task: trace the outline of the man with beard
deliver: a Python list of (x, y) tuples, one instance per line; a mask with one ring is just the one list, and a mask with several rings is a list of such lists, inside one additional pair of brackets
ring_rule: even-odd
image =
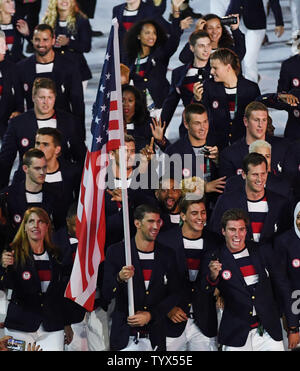
[(179, 186), (178, 182), (174, 178), (161, 177), (159, 184), (159, 189), (155, 190), (155, 194), (158, 204), (162, 211), (161, 216), (163, 223), (162, 228), (161, 226), (161, 231), (165, 231), (178, 225), (180, 220), (180, 215), (179, 204), (182, 197), (182, 191)]
[(56, 107), (72, 113), (80, 120), (81, 124), (80, 136), (85, 140), (85, 126), (84, 122), (85, 112), (83, 90), (80, 75), (79, 67), (74, 61), (62, 54), (56, 54), (53, 48), (55, 41), (55, 35), (53, 30), (50, 26), (43, 24), (39, 24), (34, 30), (32, 43), (35, 51), (33, 55), (21, 61), (16, 65), (18, 82), (24, 99), (25, 99), (27, 109), (33, 108), (32, 95), (32, 89), (35, 78), (40, 77), (46, 77), (55, 81), (57, 93), (56, 101), (55, 103)]

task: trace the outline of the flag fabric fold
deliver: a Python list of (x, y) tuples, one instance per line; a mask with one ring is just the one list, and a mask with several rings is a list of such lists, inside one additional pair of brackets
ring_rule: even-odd
[(119, 148), (121, 143), (119, 134), (123, 132), (123, 121), (119, 57), (119, 48), (117, 36), (118, 32), (118, 24), (114, 19), (110, 33), (96, 98), (93, 108), (93, 115), (91, 127), (91, 138), (87, 151), (81, 182), (77, 213), (76, 233), (78, 238), (78, 246), (70, 279), (65, 292), (65, 297), (69, 298), (90, 311), (94, 310), (94, 305), (98, 271), (99, 264), (104, 260), (105, 230), (105, 179), (109, 162), (108, 157), (109, 151)]

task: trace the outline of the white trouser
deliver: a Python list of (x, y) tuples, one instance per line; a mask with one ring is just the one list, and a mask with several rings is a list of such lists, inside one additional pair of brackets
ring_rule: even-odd
[(15, 339), (22, 340), (26, 342), (26, 350), (28, 344), (36, 342), (36, 345), (40, 345), (40, 348), (44, 351), (64, 351), (64, 330), (48, 332), (44, 330), (42, 324), (36, 332), (24, 332), (16, 330), (5, 328), (5, 335), (11, 336)]
[(181, 335), (181, 336), (175, 338), (167, 337), (166, 342), (167, 351), (217, 351), (217, 341), (216, 337), (209, 338), (204, 335), (199, 328), (194, 322), (194, 320), (189, 318), (186, 325), (185, 329)]
[(210, 13), (218, 15), (220, 17), (226, 16), (225, 15), (230, 2), (230, 0), (210, 0)]
[(88, 347), (88, 351), (105, 351), (109, 350), (109, 328), (108, 313), (99, 307), (92, 312), (86, 313), (86, 322), (87, 330), (86, 328)]
[[(264, 39), (266, 33), (266, 29), (252, 30), (246, 28), (243, 21), (241, 23), (241, 30), (245, 35), (245, 39), (246, 53), (244, 57), (242, 62), (243, 72), (244, 77), (254, 82), (258, 83), (258, 67), (257, 63), (261, 46)], [(263, 0), (266, 13), (267, 0)]]
[(85, 318), (81, 322), (74, 324), (71, 325), (73, 332), (73, 337), (72, 342), (68, 345), (65, 346), (65, 350), (68, 351), (88, 351), (86, 322)]
[(126, 347), (121, 350), (122, 351), (153, 351), (150, 340), (147, 338), (141, 338), (137, 340), (135, 336), (130, 336), (129, 339), (129, 341)]
[(223, 351), (284, 351), (284, 348), (283, 341), (275, 341), (265, 330), (262, 336), (259, 335), (257, 327), (249, 332), (245, 345), (240, 347), (236, 347), (228, 346), (224, 345), (222, 348)]

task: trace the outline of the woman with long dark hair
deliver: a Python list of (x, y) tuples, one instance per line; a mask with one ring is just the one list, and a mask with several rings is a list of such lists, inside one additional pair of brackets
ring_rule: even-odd
[[(239, 26), (239, 18), (238, 14), (233, 15), (237, 18), (237, 24), (231, 24), (230, 27), (231, 32), (229, 32), (228, 27), (223, 24), (221, 19), (218, 15), (214, 14), (207, 14), (197, 21), (195, 29), (198, 30), (203, 30), (207, 32), (211, 40), (212, 46), (212, 52), (219, 48), (228, 48), (235, 52), (241, 61), (242, 61), (246, 53), (245, 38), (244, 34), (240, 31)], [(190, 49), (188, 42), (184, 47), (179, 56), (179, 58), (182, 63), (187, 63), (193, 60), (193, 54)]]
[(150, 124), (151, 120), (146, 104), (145, 100), (141, 92), (135, 87), (131, 85), (123, 85), (122, 88), (123, 116), (124, 120), (124, 125), (125, 133), (134, 137), (136, 146), (136, 152), (145, 147), (145, 145), (149, 144), (151, 139), (151, 131)]
[(5, 328), (5, 334), (29, 343), (35, 342), (45, 350), (64, 351), (64, 335), (70, 343), (72, 337), (72, 330), (69, 322), (68, 307), (68, 299), (64, 298), (65, 289), (69, 279), (71, 264), (64, 264), (60, 250), (53, 244), (51, 234), (51, 221), (46, 211), (37, 207), (32, 207), (25, 212), (22, 222), (9, 250), (3, 252), (1, 257), (0, 278), (0, 289), (12, 289), (12, 294), (4, 324)]
[(128, 61), (127, 64), (130, 69), (130, 77), (134, 86), (140, 90), (145, 97), (148, 109), (154, 115), (155, 109), (161, 109), (164, 100), (168, 93), (169, 87), (169, 82), (166, 76), (170, 58), (176, 51), (180, 41), (180, 37), (182, 32), (180, 26), (179, 11), (179, 7), (183, 0), (177, 1), (173, 0), (173, 17), (171, 30), (169, 38), (165, 31), (159, 23), (152, 19), (145, 19), (133, 25), (127, 33), (125, 42)]

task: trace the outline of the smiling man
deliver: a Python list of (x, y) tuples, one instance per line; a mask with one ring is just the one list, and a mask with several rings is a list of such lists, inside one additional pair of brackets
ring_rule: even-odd
[[(107, 251), (104, 268), (103, 296), (109, 302), (115, 295), (116, 299), (115, 309), (112, 318), (112, 323), (110, 339), (110, 350), (140, 351), (165, 350), (164, 318), (167, 314), (176, 304), (181, 286), (176, 267), (175, 255), (172, 250), (157, 242), (156, 238), (160, 230), (161, 224), (160, 211), (154, 206), (144, 204), (137, 207), (134, 213), (134, 222), (137, 232), (130, 242), (132, 265), (126, 265), (124, 242), (118, 243), (109, 247)], [(127, 281), (132, 278), (133, 280), (134, 315), (128, 315), (128, 292)]]
[(244, 116), (244, 124), (246, 128), (246, 135), (232, 144), (232, 145), (224, 149), (220, 154), (220, 165), (219, 169), (220, 175), (229, 177), (237, 174), (241, 174), (242, 164), (242, 159), (249, 153), (249, 145), (257, 140), (264, 140), (271, 144), (272, 150), (271, 168), (274, 173), (278, 175), (284, 175), (292, 178), (298, 173), (298, 166), (294, 152), (291, 150), (290, 143), (287, 139), (275, 136), (271, 136), (267, 134), (268, 114), (268, 108), (263, 103), (254, 101), (248, 104), (245, 109)]
[(215, 249), (213, 260), (211, 253), (205, 255), (203, 263), (204, 267), (200, 286), (205, 293), (213, 292), (217, 287), (224, 300), (224, 309), (218, 333), (219, 343), (223, 345), (223, 351), (283, 351), (282, 331), (277, 300), (280, 300), (281, 308), (287, 319), (289, 348), (293, 348), (299, 343), (299, 323), (298, 316), (292, 313), (292, 306), (291, 291), (289, 283), (276, 254), (270, 245), (263, 246), (254, 242), (246, 240), (247, 228), (249, 221), (247, 214), (244, 210), (237, 208), (230, 208), (223, 214), (221, 222), (224, 241), (223, 246)]
[(197, 281), (201, 274), (201, 264), (204, 253), (213, 249), (220, 243), (220, 238), (207, 230), (206, 225), (207, 217), (205, 199), (197, 199), (189, 200), (184, 198), (180, 203), (180, 215), (183, 225), (158, 235), (158, 241), (174, 250), (176, 254), (178, 270), (180, 275), (180, 281), (183, 282), (183, 289), (180, 294), (179, 302), (169, 312), (165, 319), (166, 323), (167, 336), (166, 341), (168, 351), (212, 351), (217, 350), (216, 336), (217, 334), (217, 320), (215, 300), (213, 294), (207, 295), (200, 290), (197, 285)]
[(254, 152), (249, 154), (244, 158), (242, 168), (242, 176), (245, 181), (244, 187), (239, 189), (228, 192), (219, 197), (210, 219), (210, 229), (215, 232), (221, 233), (221, 219), (223, 214), (227, 209), (234, 208), (239, 208), (244, 210), (249, 213), (250, 221), (248, 228), (247, 239), (263, 242), (271, 242), (276, 234), (284, 231), (289, 228), (292, 222), (290, 203), (286, 198), (265, 188), (268, 174), (268, 163), (264, 156), (258, 153)]

